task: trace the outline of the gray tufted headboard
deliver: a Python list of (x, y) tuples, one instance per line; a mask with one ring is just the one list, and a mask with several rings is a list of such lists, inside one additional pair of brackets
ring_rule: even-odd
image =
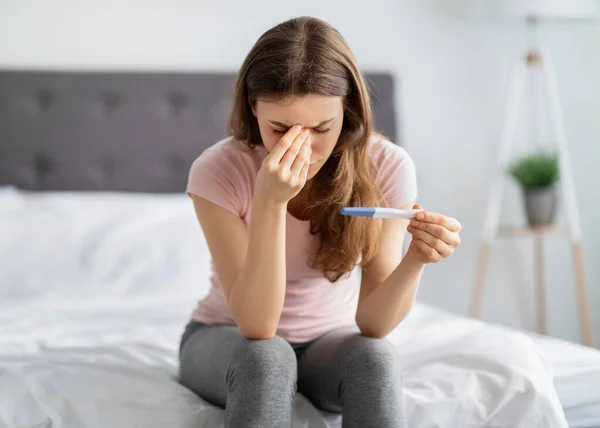
[[(29, 190), (97, 190), (151, 192), (182, 192), (185, 188), (190, 164), (203, 150), (225, 136), (225, 125), (235, 77), (235, 73), (73, 72), (30, 71), (0, 71), (0, 185), (10, 185)], [(394, 80), (391, 75), (382, 73), (366, 73), (372, 93), (376, 129), (396, 142), (396, 118), (394, 104)]]

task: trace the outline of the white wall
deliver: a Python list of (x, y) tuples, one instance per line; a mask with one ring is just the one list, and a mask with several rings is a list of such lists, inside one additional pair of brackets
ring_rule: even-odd
[[(462, 246), (452, 259), (428, 268), (420, 293), (420, 299), (465, 314), (473, 282), (484, 208), (502, 122), (511, 63), (525, 37), (524, 29), (516, 23), (484, 22), (470, 17), (471, 0), (375, 0), (357, 3), (351, 10), (349, 1), (246, 1), (138, 0), (93, 2), (81, 0), (0, 0), (0, 67), (7, 68), (218, 70), (236, 70), (256, 38), (267, 28), (289, 17), (305, 14), (319, 16), (334, 24), (346, 37), (364, 69), (385, 69), (398, 74), (401, 84), (398, 99), (402, 141), (417, 162), (421, 205), (457, 217), (464, 225)], [(600, 174), (595, 167), (600, 156), (600, 24), (595, 23), (579, 28), (562, 25), (554, 31), (544, 31), (543, 38), (553, 50), (564, 107), (567, 135), (570, 141), (577, 193), (580, 202), (586, 267), (597, 344), (600, 340), (600, 234), (597, 220), (600, 216)], [(531, 242), (505, 239), (494, 246), (486, 291), (484, 319), (514, 326), (534, 328)], [(566, 239), (552, 238), (547, 242), (548, 308), (550, 334), (580, 341), (571, 253)], [(504, 214), (507, 221), (523, 220), (516, 187), (509, 184)]]

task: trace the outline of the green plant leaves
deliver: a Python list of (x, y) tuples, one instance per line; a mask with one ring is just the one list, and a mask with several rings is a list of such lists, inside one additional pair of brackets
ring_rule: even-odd
[(522, 156), (513, 162), (508, 168), (508, 172), (522, 187), (527, 189), (548, 187), (554, 185), (558, 180), (560, 175), (559, 170), (558, 155), (554, 153), (539, 152)]

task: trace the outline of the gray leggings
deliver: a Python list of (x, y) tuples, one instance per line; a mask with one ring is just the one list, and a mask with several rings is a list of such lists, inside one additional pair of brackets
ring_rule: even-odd
[(230, 428), (276, 428), (291, 427), (294, 396), (297, 390), (318, 408), (331, 412), (342, 413), (343, 428), (401, 428), (406, 426), (401, 383), (401, 372), (395, 347), (386, 339), (367, 338), (352, 328), (336, 329), (313, 341), (306, 343), (290, 343), (278, 336), (268, 340), (252, 340), (245, 337), (236, 326), (202, 324), (191, 321), (183, 334), (180, 349), (180, 382), (210, 403), (225, 408), (225, 427)]

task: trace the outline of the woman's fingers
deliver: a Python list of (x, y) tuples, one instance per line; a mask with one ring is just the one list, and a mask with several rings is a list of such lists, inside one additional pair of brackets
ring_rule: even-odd
[(460, 240), (457, 233), (452, 232), (442, 226), (438, 224), (422, 222), (412, 219), (409, 225), (413, 228), (421, 230), (428, 233), (434, 237), (439, 239), (443, 241), (447, 244), (451, 246), (456, 246), (460, 245)]
[(280, 167), (286, 169), (291, 169), (293, 163), (300, 152), (309, 135), (309, 130), (305, 129), (298, 135), (296, 137), (281, 160), (280, 163)]
[(424, 222), (438, 224), (449, 230), (453, 232), (458, 232), (461, 230), (462, 226), (459, 221), (451, 217), (445, 216), (441, 214), (424, 211), (416, 215), (416, 219)]
[(307, 138), (303, 144), (298, 155), (296, 157), (291, 167), (291, 175), (295, 177), (300, 175), (305, 164), (310, 165), (311, 151), (310, 142), (310, 138)]
[(443, 259), (440, 253), (425, 242), (421, 240), (414, 236), (411, 245), (415, 246), (426, 258), (425, 262), (431, 263), (435, 263)]
[(309, 169), (310, 163), (310, 157), (307, 162), (305, 162), (300, 173), (300, 178), (302, 183), (306, 183)]
[(271, 151), (269, 155), (270, 161), (278, 165), (286, 153), (292, 144), (301, 132), (303, 127), (296, 125), (289, 129), (287, 133), (282, 137)]
[(455, 248), (460, 245), (459, 232), (463, 226), (456, 219), (436, 213), (427, 212), (421, 205), (415, 204), (412, 208), (424, 211), (417, 214), (415, 218), (411, 220), (407, 230), (412, 236), (411, 248), (417, 249), (427, 263), (435, 263), (453, 254)]
[(453, 247), (448, 244), (442, 240), (423, 230), (416, 228), (412, 226), (409, 226), (408, 229), (412, 236), (425, 243), (430, 247), (439, 253), (441, 256), (446, 257), (451, 256), (454, 250)]

